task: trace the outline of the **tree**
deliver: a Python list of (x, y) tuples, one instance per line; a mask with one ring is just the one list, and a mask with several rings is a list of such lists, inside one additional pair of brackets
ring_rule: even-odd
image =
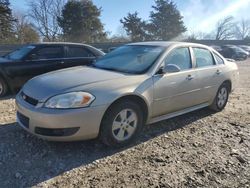
[(247, 20), (243, 19), (236, 25), (236, 29), (235, 32), (236, 38), (243, 40), (247, 38), (249, 35), (250, 37), (250, 20)]
[(177, 37), (179, 35), (187, 30), (182, 19), (183, 19), (175, 3), (171, 1), (167, 0), (155, 0), (155, 5), (151, 7), (155, 10), (150, 12), (150, 19), (149, 30), (154, 40), (170, 40)]
[(35, 29), (33, 25), (28, 21), (27, 16), (26, 16), (19, 12), (15, 14), (16, 22), (14, 25), (14, 29), (16, 38), (16, 42), (20, 44), (30, 43), (34, 43), (39, 42), (40, 38), (38, 33)]
[(232, 38), (233, 38), (234, 34), (233, 30), (234, 26), (234, 20), (233, 22), (234, 18), (231, 16), (229, 16), (225, 18), (219, 21), (218, 21), (216, 29), (215, 33), (216, 31), (215, 39), (218, 40), (228, 40)]
[(125, 29), (127, 34), (131, 39), (133, 41), (142, 41), (147, 40), (147, 26), (146, 22), (142, 20), (142, 19), (138, 17), (138, 13), (136, 12), (134, 13), (128, 13), (127, 17), (125, 17), (119, 21), (123, 24), (124, 29)]
[(46, 41), (56, 41), (58, 36), (59, 35), (61, 31), (57, 21), (57, 17), (61, 15), (61, 11), (65, 3), (65, 0), (38, 0), (32, 1), (34, 0), (29, 0), (28, 4), (30, 8), (29, 12), (29, 16), (32, 20), (36, 28), (44, 39)]
[(97, 8), (93, 3), (91, 0), (69, 0), (65, 5), (62, 11), (62, 16), (58, 17), (58, 21), (59, 25), (62, 29), (63, 33), (63, 35), (66, 41), (79, 42), (99, 42), (105, 39), (106, 37), (106, 32), (105, 34), (103, 25), (100, 20), (101, 10), (101, 8)]
[(13, 18), (12, 11), (10, 8), (10, 5), (9, 0), (0, 0), (0, 43), (7, 43), (12, 42), (10, 41), (14, 39), (13, 24), (14, 24), (16, 20)]

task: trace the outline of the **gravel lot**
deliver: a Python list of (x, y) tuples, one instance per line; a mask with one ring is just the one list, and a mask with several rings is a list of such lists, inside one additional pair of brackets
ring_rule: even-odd
[(0, 100), (0, 187), (119, 187), (250, 187), (250, 60), (238, 63), (240, 70), (240, 79), (239, 87), (231, 94), (229, 102), (225, 110), (215, 114), (207, 109), (201, 110), (145, 127), (143, 133), (133, 146), (117, 150), (108, 148), (101, 144), (98, 140), (69, 143), (54, 143), (41, 140), (23, 131), (15, 122), (15, 106), (14, 101), (12, 97)]

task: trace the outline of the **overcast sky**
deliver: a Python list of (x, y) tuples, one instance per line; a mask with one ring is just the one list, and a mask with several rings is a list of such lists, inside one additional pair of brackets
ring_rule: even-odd
[[(184, 18), (184, 22), (190, 33), (191, 32), (210, 32), (214, 29), (215, 25), (218, 20), (230, 15), (234, 16), (235, 18), (239, 20), (243, 18), (246, 19), (250, 19), (250, 0), (173, 0), (176, 4), (181, 13)], [(148, 19), (151, 10), (151, 6), (154, 4), (154, 0), (93, 0), (94, 4), (98, 7), (102, 7), (102, 14), (101, 19), (105, 26), (105, 29), (113, 34), (117, 34), (121, 25), (119, 21), (122, 18), (127, 15), (128, 11), (132, 13), (136, 11), (139, 12), (139, 16), (146, 20)], [(14, 10), (24, 11), (24, 12), (28, 9), (27, 4), (25, 0), (9, 0)]]

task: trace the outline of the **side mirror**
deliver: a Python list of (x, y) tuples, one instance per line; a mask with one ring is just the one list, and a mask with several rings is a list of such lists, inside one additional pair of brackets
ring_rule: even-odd
[(34, 60), (38, 59), (38, 56), (35, 54), (31, 54), (28, 58), (28, 60)]
[(173, 64), (169, 64), (167, 65), (163, 68), (163, 72), (166, 73), (174, 73), (182, 71), (181, 70), (179, 66)]

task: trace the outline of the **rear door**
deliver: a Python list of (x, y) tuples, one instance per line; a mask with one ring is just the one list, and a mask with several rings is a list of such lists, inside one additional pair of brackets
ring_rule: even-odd
[[(218, 89), (218, 88), (223, 81), (224, 63), (222, 59), (221, 58), (216, 60), (211, 51), (204, 48), (194, 47), (192, 48), (195, 60), (195, 68), (197, 72), (199, 79), (199, 87), (202, 89), (200, 99), (204, 102), (211, 102), (213, 99)], [(217, 54), (217, 58), (220, 58)]]
[(71, 45), (67, 45), (66, 50), (66, 57), (65, 57), (63, 66), (64, 68), (68, 67), (84, 65), (88, 65), (94, 62), (96, 58), (95, 54), (86, 47), (84, 46)]

